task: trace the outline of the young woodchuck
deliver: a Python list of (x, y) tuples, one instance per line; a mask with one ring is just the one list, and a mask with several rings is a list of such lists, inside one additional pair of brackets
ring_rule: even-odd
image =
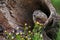
[(33, 13), (33, 18), (34, 22), (38, 22), (44, 24), (47, 19), (48, 19), (46, 14), (40, 10), (35, 10)]

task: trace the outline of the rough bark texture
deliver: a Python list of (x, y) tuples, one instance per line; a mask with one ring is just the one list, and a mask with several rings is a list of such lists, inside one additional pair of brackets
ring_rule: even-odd
[[(47, 24), (53, 20), (53, 24), (56, 24), (54, 22), (56, 21), (55, 18), (56, 20), (55, 15), (56, 17), (56, 13), (55, 9), (50, 2), (50, 0), (0, 0), (0, 26), (1, 24), (0, 28), (1, 26), (4, 30), (2, 31), (7, 30), (9, 32), (10, 32), (14, 29), (18, 31), (16, 28), (19, 28), (19, 32), (21, 28), (22, 31), (24, 28), (25, 23), (27, 23), (27, 26), (31, 26), (32, 27), (28, 29), (31, 30), (31, 32), (34, 27), (33, 16), (33, 12), (36, 10), (40, 10), (45, 13), (48, 17), (48, 18), (44, 25), (47, 26)], [(46, 37), (43, 37), (47, 39), (43, 39), (45, 40), (49, 39)], [(47, 30), (46, 28), (45, 26), (45, 30)], [(46, 34), (45, 36), (47, 36)], [(47, 31), (45, 31), (45, 32), (46, 32)], [(47, 33), (48, 35), (48, 32)], [(49, 31), (49, 33), (50, 33), (50, 32)]]

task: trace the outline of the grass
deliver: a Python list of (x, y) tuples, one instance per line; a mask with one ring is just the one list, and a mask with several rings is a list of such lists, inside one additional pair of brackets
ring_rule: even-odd
[(60, 0), (51, 0), (53, 5), (58, 13), (60, 14)]
[[(9, 33), (5, 32), (8, 36), (7, 35), (7, 40), (43, 40), (42, 33), (43, 28), (43, 24), (41, 24), (38, 22), (36, 22), (34, 27), (33, 32), (29, 31), (27, 31), (28, 35), (24, 35), (27, 33), (23, 32), (25, 33), (16, 33), (14, 36), (14, 33)], [(57, 38), (54, 40), (60, 40), (60, 28), (59, 31), (57, 34)], [(25, 28), (25, 30), (26, 30), (26, 29)], [(23, 35), (25, 36), (22, 36)]]

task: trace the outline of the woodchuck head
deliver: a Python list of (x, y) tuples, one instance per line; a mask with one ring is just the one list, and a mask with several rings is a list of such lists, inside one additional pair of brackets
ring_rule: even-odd
[(35, 10), (33, 13), (33, 18), (34, 22), (38, 22), (44, 24), (47, 19), (48, 19), (47, 15), (40, 10)]

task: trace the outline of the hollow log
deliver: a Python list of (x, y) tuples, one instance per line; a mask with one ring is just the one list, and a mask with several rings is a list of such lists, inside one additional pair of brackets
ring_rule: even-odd
[[(53, 6), (51, 3), (50, 0), (0, 0), (0, 24), (1, 26), (0, 27), (2, 27), (4, 29), (3, 32), (4, 32), (4, 30), (7, 30), (8, 32), (12, 32), (13, 30), (16, 30), (17, 32), (19, 32), (24, 30), (24, 27), (26, 23), (28, 28), (28, 26), (32, 26), (28, 30), (31, 30), (32, 31), (34, 27), (34, 21), (33, 21), (33, 13), (35, 10), (40, 10), (45, 13), (48, 17), (47, 21), (45, 23), (44, 26), (47, 26), (49, 22), (52, 22), (53, 19), (53, 24), (55, 24), (56, 23), (56, 20), (55, 20), (56, 19), (54, 16), (56, 16), (57, 13), (56, 12), (55, 8)], [(48, 32), (46, 32), (46, 29), (47, 27), (45, 27), (45, 31), (47, 34)], [(53, 26), (55, 26), (53, 25)], [(17, 30), (17, 29), (19, 29)], [(46, 35), (45, 35), (46, 36)], [(45, 38), (45, 37), (44, 37)], [(44, 39), (45, 40), (45, 39)]]

